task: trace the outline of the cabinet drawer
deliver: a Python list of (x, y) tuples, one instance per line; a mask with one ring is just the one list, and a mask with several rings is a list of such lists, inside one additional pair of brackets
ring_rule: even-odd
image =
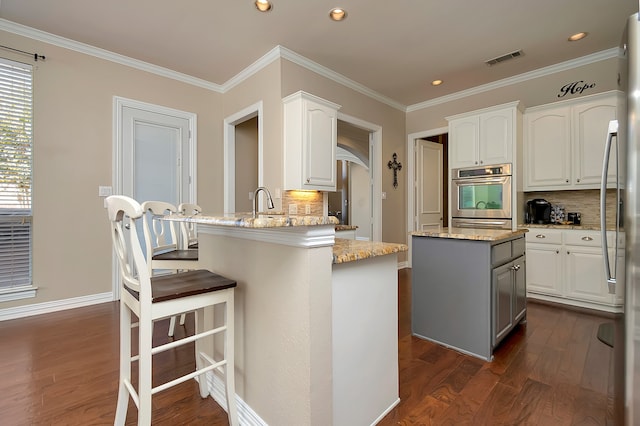
[(511, 241), (512, 245), (512, 257), (515, 258), (521, 256), (525, 254), (526, 248), (525, 238), (518, 238), (520, 239), (513, 240)]
[(508, 262), (512, 257), (512, 251), (511, 240), (506, 242), (494, 245), (491, 248), (491, 256), (492, 266), (496, 266)]
[(527, 243), (537, 243), (558, 244), (562, 244), (562, 231), (545, 229), (535, 228), (530, 228), (528, 232), (524, 235)]
[(573, 245), (593, 247), (602, 247), (602, 237), (600, 232), (596, 231), (585, 231), (573, 230), (571, 231), (564, 231), (564, 243), (567, 245)]

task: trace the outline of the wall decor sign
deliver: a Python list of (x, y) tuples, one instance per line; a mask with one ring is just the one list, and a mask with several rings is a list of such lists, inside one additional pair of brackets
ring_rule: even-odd
[(592, 89), (597, 85), (594, 83), (586, 83), (582, 80), (566, 84), (560, 88), (560, 93), (556, 96), (559, 98), (565, 97), (568, 94), (581, 94), (588, 89)]
[(393, 170), (393, 184), (394, 188), (398, 188), (397, 172), (401, 170), (403, 165), (399, 162), (397, 162), (397, 154), (394, 152), (392, 156), (393, 161), (389, 161), (388, 164), (388, 168)]

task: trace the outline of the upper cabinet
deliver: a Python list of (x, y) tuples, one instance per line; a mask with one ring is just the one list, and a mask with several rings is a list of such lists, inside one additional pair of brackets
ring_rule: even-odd
[[(524, 191), (594, 189), (600, 188), (604, 147), (609, 121), (618, 118), (618, 108), (621, 94), (617, 92), (607, 92), (570, 101), (565, 101), (527, 109), (524, 115)], [(615, 185), (616, 161), (616, 151), (612, 149), (607, 180), (609, 185)], [(621, 175), (624, 175), (624, 163), (620, 161)]]
[(341, 106), (301, 91), (293, 94), (283, 99), (284, 109), (284, 190), (311, 190), (336, 191), (336, 158), (337, 136), (337, 111)]
[(513, 152), (515, 141), (514, 129), (516, 125), (518, 112), (517, 108), (518, 102), (514, 102), (474, 112), (448, 117), (449, 125), (449, 168), (455, 168), (507, 163), (513, 163)]

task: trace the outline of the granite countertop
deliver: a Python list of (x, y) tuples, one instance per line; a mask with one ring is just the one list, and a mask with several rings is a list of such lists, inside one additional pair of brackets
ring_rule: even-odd
[(173, 215), (165, 216), (163, 220), (168, 220), (189, 222), (201, 224), (245, 228), (264, 228), (287, 227), (306, 226), (329, 225), (336, 225), (340, 223), (337, 218), (330, 216), (290, 216), (278, 214), (258, 215), (255, 217), (250, 213), (230, 213), (232, 214), (218, 215)]
[(336, 238), (333, 248), (333, 263), (336, 264), (361, 260), (378, 256), (386, 255), (400, 252), (404, 252), (408, 250), (408, 246), (404, 244), (368, 241), (364, 241), (348, 239)]
[(526, 228), (520, 229), (514, 231), (506, 229), (492, 229), (470, 228), (442, 228), (438, 229), (421, 231), (410, 232), (412, 236), (469, 240), (484, 241), (499, 241), (516, 237), (524, 234), (529, 231)]
[[(518, 227), (520, 229), (527, 229), (534, 228), (570, 230), (600, 230), (600, 225), (577, 225), (569, 223), (563, 224), (551, 223), (553, 224), (519, 224)], [(609, 230), (616, 230), (614, 228), (608, 229)]]
[(335, 226), (335, 231), (344, 231), (353, 230), (357, 230), (358, 226), (352, 225), (340, 225), (340, 224)]

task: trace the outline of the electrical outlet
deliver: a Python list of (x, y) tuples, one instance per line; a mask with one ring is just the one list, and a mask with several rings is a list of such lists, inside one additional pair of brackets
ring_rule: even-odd
[(386, 192), (382, 192), (381, 197), (383, 200), (387, 198), (387, 194)]
[(309, 204), (306, 204), (305, 207), (305, 214), (309, 215), (310, 213), (311, 215), (311, 208)]
[(289, 204), (289, 215), (296, 215), (298, 214), (297, 209), (297, 204)]

